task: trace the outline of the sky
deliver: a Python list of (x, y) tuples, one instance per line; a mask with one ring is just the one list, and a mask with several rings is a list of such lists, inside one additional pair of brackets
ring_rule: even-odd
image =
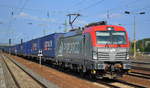
[[(27, 41), (33, 39), (46, 35), (54, 33), (58, 33), (63, 32), (66, 27), (68, 30), (72, 28), (68, 25), (68, 14), (78, 13), (81, 14), (74, 23), (73, 26), (76, 27), (82, 27), (87, 24), (89, 23), (101, 21), (107, 21), (108, 24), (113, 25), (120, 25), (126, 28), (127, 31), (129, 36), (130, 40), (133, 40), (134, 18), (135, 15), (135, 20), (136, 38), (137, 40), (145, 38), (150, 38), (150, 27), (149, 29), (150, 21), (150, 0), (0, 0), (0, 43), (8, 43), (9, 38), (13, 39), (12, 40), (12, 44), (15, 44), (20, 43), (20, 39), (23, 39), (23, 41)], [(130, 14), (125, 14), (124, 12), (129, 10)], [(138, 14), (141, 12), (145, 12), (145, 14)], [(67, 26), (63, 25), (67, 23)]]

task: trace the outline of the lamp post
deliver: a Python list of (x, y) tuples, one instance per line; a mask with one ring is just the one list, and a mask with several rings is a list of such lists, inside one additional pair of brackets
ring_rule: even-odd
[(125, 14), (133, 14), (134, 18), (133, 16), (133, 25), (134, 35), (133, 33), (134, 37), (134, 42), (133, 40), (134, 46), (134, 54), (133, 56), (135, 59), (136, 55), (136, 24), (135, 15), (140, 14), (141, 15), (146, 13), (144, 12), (134, 13), (128, 12), (130, 11), (125, 11)]

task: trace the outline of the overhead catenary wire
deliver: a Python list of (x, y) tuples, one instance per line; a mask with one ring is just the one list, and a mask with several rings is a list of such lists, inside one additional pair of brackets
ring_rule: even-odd
[[(9, 31), (12, 27), (12, 23), (17, 19), (12, 16), (14, 16), (14, 12), (13, 9), (14, 11), (13, 7), (11, 13), (10, 11), (11, 18), (8, 24), (8, 29)], [(22, 7), (19, 12), (20, 14), (21, 10), (22, 12), (24, 8), (27, 3), (28, 0), (25, 0), (25, 1)], [(11, 34), (11, 33), (10, 32), (10, 34)]]
[[(118, 8), (119, 7), (112, 8), (108, 10), (113, 11), (119, 10), (117, 11), (124, 9), (122, 8), (126, 8), (130, 6), (131, 5), (135, 4), (136, 2), (137, 4), (138, 0), (134, 0), (130, 2), (125, 4), (122, 6)], [(132, 3), (133, 3), (133, 4), (132, 4)]]
[(27, 4), (27, 2), (30, 0), (25, 0), (25, 1), (19, 12), (19, 13), (22, 12)]
[[(11, 8), (18, 9), (19, 10), (23, 8), (21, 7), (12, 6), (8, 5), (4, 5), (0, 4), (0, 7)], [(28, 8), (24, 8), (24, 10), (31, 11), (35, 11), (42, 12), (44, 10), (38, 9), (34, 9)], [(45, 9), (45, 11), (46, 11), (46, 10)]]
[[(106, 17), (105, 20), (107, 17), (107, 20), (110, 19), (112, 14), (113, 14), (112, 11), (121, 11), (123, 8), (128, 7), (131, 5), (133, 4), (131, 3), (137, 3), (138, 1), (139, 0), (134, 0), (130, 2), (129, 2), (126, 4), (122, 6), (121, 5), (121, 9), (120, 6), (118, 9), (118, 7), (110, 9), (106, 9), (108, 10), (104, 12), (106, 12)], [(102, 3), (104, 0), (100, 0), (100, 1), (95, 2), (91, 4), (86, 7), (80, 9), (76, 11), (74, 11), (80, 13), (84, 11), (92, 8)], [(122, 14), (124, 13), (120, 12), (117, 14), (121, 14), (124, 15)], [(81, 17), (84, 17), (84, 13), (83, 16)], [(86, 17), (87, 19), (87, 16)], [(88, 17), (89, 19), (89, 16)]]
[(78, 12), (80, 12), (84, 10), (86, 10), (90, 8), (94, 8), (92, 7), (99, 5), (97, 4), (101, 4), (104, 0), (99, 0), (101, 1), (98, 1), (89, 5), (86, 7), (78, 10)]
[[(56, 12), (60, 13), (64, 11), (58, 10), (54, 10), (52, 11), (39, 9), (35, 9), (25, 8), (26, 5), (29, 0), (26, 0), (22, 6), (23, 7), (18, 7), (14, 6), (4, 5), (0, 4), (0, 7), (4, 7), (9, 8), (11, 9), (10, 13), (11, 17), (10, 16), (11, 20), (10, 18), (8, 25), (8, 29), (10, 29), (12, 26), (12, 20), (14, 22), (16, 19), (16, 17), (13, 17), (17, 14), (15, 13), (20, 14), (20, 12), (24, 11), (22, 10), (33, 11), (42, 12), (46, 12), (47, 19), (49, 19), (51, 14), (54, 13), (58, 13)], [(61, 24), (63, 23), (58, 23), (54, 22), (51, 24), (58, 24), (56, 25)], [(34, 23), (29, 22), (32, 24)], [(15, 11), (18, 10), (20, 11)]]
[[(24, 7), (23, 10), (29, 11), (34, 12), (32, 11), (37, 12), (43, 12), (47, 13), (48, 11), (52, 13), (59, 13), (57, 14), (64, 13), (68, 13), (70, 11), (66, 10), (65, 11), (63, 10), (56, 10), (42, 9), (36, 9), (28, 8)], [(12, 9), (12, 8), (16, 10), (21, 10), (22, 8), (23, 7), (19, 7), (7, 5), (0, 4), (0, 7), (3, 7)]]
[(74, 7), (81, 6), (81, 4), (86, 3), (84, 2), (88, 0), (81, 0), (73, 5), (76, 6)]
[[(110, 13), (114, 11), (121, 11), (120, 14), (121, 14), (123, 9), (125, 9), (123, 8), (129, 9), (129, 7), (132, 8), (129, 6), (134, 6), (132, 5), (138, 2), (141, 0), (134, 0), (130, 2), (118, 8), (119, 7), (109, 9)], [(141, 11), (143, 9), (144, 10), (148, 9), (149, 5), (146, 6), (142, 8), (137, 8), (137, 10), (132, 11), (134, 12), (135, 11), (136, 12)], [(133, 4), (131, 4), (132, 2)], [(128, 7), (128, 8), (127, 8), (127, 7)]]
[[(130, 3), (137, 3), (138, 1), (139, 0), (134, 0), (130, 2), (118, 8), (118, 7), (113, 8), (105, 10), (104, 13), (105, 11), (107, 16), (106, 17), (108, 16), (108, 11), (109, 13), (109, 17), (111, 17), (112, 12), (115, 11), (120, 11), (124, 8), (128, 7), (133, 4)], [(79, 10), (77, 11), (81, 12), (85, 10), (83, 9), (87, 10), (94, 7), (95, 6), (103, 2), (105, 0), (101, 0), (101, 1), (96, 2), (86, 7)], [(121, 14), (121, 13), (120, 12), (120, 14)], [(83, 14), (83, 16), (84, 16), (84, 15)]]
[[(141, 10), (145, 11), (149, 9), (150, 9), (150, 5), (147, 5), (141, 8), (136, 10), (136, 12), (141, 11)], [(149, 12), (148, 10), (147, 12)]]
[[(11, 13), (10, 11), (11, 15), (11, 19), (12, 18), (9, 22), (8, 27), (8, 29), (10, 29), (12, 24), (13, 23), (11, 22), (16, 20), (16, 18), (13, 19), (14, 13), (13, 9), (14, 9), (13, 7)], [(21, 10), (22, 12), (24, 8), (27, 3), (28, 0), (25, 0), (25, 1), (19, 12), (20, 15)]]
[[(14, 10), (13, 12), (14, 8), (12, 8), (12, 11), (10, 13), (12, 20), (9, 21), (9, 25), (11, 25), (13, 20), (14, 21), (17, 19), (15, 18), (13, 19), (14, 14)], [(24, 4), (22, 4), (24, 5), (20, 8), (19, 15), (21, 11), (22, 12), (24, 8), (27, 3), (28, 0), (25, 0)], [(12, 26), (8, 26), (9, 28), (8, 29)]]

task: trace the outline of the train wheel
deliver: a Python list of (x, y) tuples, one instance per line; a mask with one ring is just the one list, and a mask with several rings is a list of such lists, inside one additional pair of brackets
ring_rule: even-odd
[(80, 69), (80, 73), (79, 71), (81, 77), (85, 77), (86, 73), (81, 70)]
[(88, 78), (89, 80), (94, 82), (95, 80), (96, 82), (96, 75), (92, 74), (88, 74)]

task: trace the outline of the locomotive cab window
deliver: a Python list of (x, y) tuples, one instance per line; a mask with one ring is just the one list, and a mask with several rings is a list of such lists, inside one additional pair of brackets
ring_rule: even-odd
[(96, 35), (97, 44), (126, 44), (126, 33), (123, 31), (98, 31), (97, 30)]

